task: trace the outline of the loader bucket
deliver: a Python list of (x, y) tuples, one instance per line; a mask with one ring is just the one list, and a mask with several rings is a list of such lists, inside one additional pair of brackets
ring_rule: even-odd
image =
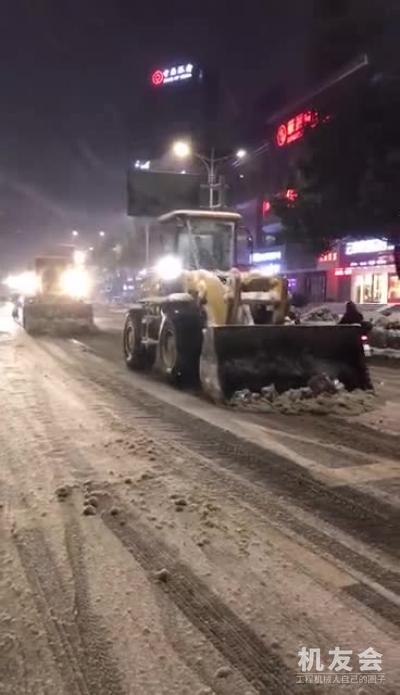
[(307, 385), (311, 377), (323, 373), (342, 382), (347, 390), (372, 388), (365, 359), (361, 337), (361, 327), (356, 325), (231, 325), (205, 329), (200, 362), (200, 378), (204, 392), (215, 401), (229, 399), (236, 390), (249, 389), (253, 392), (258, 392), (265, 386), (275, 384), (277, 391), (281, 393), (291, 388), (299, 388)]
[(83, 302), (59, 302), (33, 301), (24, 305), (23, 314), (23, 321), (25, 329), (29, 333), (49, 333), (59, 335), (73, 334), (89, 330), (93, 327), (93, 310), (91, 305)]

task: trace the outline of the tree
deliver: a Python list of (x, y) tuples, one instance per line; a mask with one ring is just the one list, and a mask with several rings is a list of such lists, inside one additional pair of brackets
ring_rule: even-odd
[(273, 202), (274, 212), (281, 218), (286, 239), (300, 241), (311, 250), (317, 253), (327, 250), (337, 240), (347, 235), (358, 237), (381, 237), (390, 239), (399, 250), (400, 242), (400, 79), (375, 78), (352, 92), (342, 107), (334, 114), (319, 114), (319, 124), (305, 133), (303, 152), (290, 175), (287, 187), (296, 190), (297, 196), (293, 201), (278, 195)]

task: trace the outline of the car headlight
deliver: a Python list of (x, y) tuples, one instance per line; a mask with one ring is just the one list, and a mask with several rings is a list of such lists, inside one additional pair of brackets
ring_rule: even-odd
[(88, 296), (90, 289), (90, 280), (87, 271), (82, 268), (77, 267), (68, 269), (61, 275), (60, 282), (60, 287), (62, 292), (74, 298), (85, 298)]

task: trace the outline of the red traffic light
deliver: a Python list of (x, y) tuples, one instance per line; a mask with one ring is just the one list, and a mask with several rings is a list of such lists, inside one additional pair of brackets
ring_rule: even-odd
[(151, 82), (153, 86), (159, 86), (163, 84), (164, 80), (164, 75), (162, 71), (160, 70), (156, 70), (152, 73), (151, 78)]

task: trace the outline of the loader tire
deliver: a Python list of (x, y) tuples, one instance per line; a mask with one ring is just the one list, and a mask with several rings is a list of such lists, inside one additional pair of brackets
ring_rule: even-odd
[(148, 366), (148, 361), (146, 351), (141, 339), (141, 325), (142, 315), (139, 311), (130, 314), (126, 320), (123, 333), (123, 346), (125, 361), (126, 365), (131, 369), (137, 371), (144, 371)]
[(28, 316), (24, 311), (22, 319), (22, 324), (24, 329), (27, 334), (31, 335), (35, 335), (36, 331), (33, 324)]
[(185, 386), (195, 384), (199, 379), (199, 367), (202, 337), (200, 317), (194, 316), (180, 315), (167, 317), (164, 322), (160, 333), (158, 351), (158, 362), (161, 373), (173, 385)]

